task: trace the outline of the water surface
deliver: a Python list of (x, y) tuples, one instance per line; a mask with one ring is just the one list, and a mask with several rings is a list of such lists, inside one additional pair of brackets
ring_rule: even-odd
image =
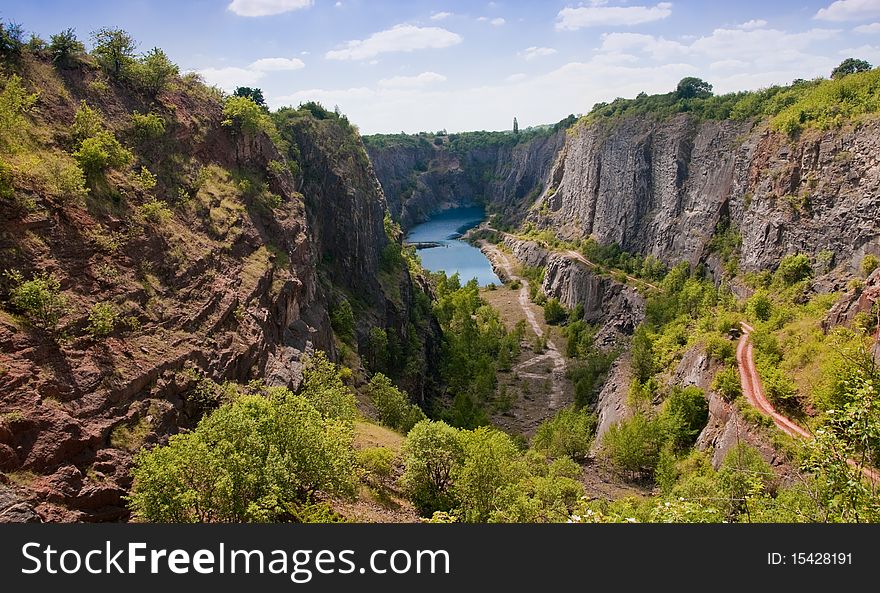
[(462, 284), (475, 277), (481, 287), (491, 283), (500, 284), (500, 280), (494, 272), (486, 256), (477, 248), (458, 239), (465, 231), (476, 226), (485, 219), (485, 210), (480, 206), (465, 206), (442, 211), (434, 215), (428, 220), (412, 228), (405, 240), (410, 243), (438, 243), (438, 246), (419, 249), (418, 252), (424, 268), (433, 272), (443, 270), (449, 275), (459, 273)]

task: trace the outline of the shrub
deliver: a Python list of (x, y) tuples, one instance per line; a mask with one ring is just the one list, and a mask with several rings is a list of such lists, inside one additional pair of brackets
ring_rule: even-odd
[(493, 510), (505, 504), (505, 490), (515, 484), (526, 475), (526, 469), (520, 458), (519, 450), (510, 436), (496, 429), (485, 427), (481, 427), (471, 431), (463, 431), (460, 435), (463, 453), (463, 462), (453, 471), (454, 483), (453, 490), (458, 501), (462, 519), (468, 522), (487, 522)]
[(104, 124), (100, 114), (83, 100), (80, 105), (75, 114), (73, 123), (71, 127), (71, 134), (74, 139), (80, 142), (86, 139), (97, 136), (99, 132), (104, 131)]
[(694, 386), (682, 387), (674, 386), (671, 390), (670, 394), (664, 402), (662, 411), (659, 420), (668, 439), (677, 450), (685, 450), (694, 443), (708, 420), (708, 403), (702, 390)]
[(91, 309), (88, 317), (89, 323), (87, 329), (88, 333), (94, 338), (99, 338), (104, 337), (112, 333), (115, 327), (118, 317), (118, 313), (115, 307), (111, 303), (103, 302), (98, 302)]
[(157, 224), (162, 224), (168, 221), (173, 216), (172, 212), (164, 201), (153, 198), (142, 205), (140, 211), (141, 215), (146, 222)]
[(49, 329), (54, 329), (60, 319), (67, 310), (67, 299), (60, 291), (60, 282), (49, 273), (44, 273), (34, 276), (30, 281), (25, 281), (21, 273), (14, 270), (8, 270), (3, 274), (12, 285), (9, 295), (9, 302), (11, 306), (23, 314), (34, 324)]
[(3, 89), (0, 93), (0, 149), (15, 150), (20, 146), (23, 130), (27, 129), (26, 115), (34, 106), (38, 98), (39, 93), (28, 93), (20, 76), (14, 74), (7, 79), (0, 75), (0, 83), (5, 82)]
[(406, 393), (396, 388), (385, 375), (377, 372), (371, 379), (365, 390), (370, 400), (375, 407), (382, 423), (392, 428), (399, 430), (405, 434), (411, 430), (416, 424), (425, 419), (423, 411), (417, 406), (410, 402)]
[(396, 454), (390, 449), (383, 447), (368, 447), (357, 451), (356, 456), (357, 464), (367, 480), (380, 483), (390, 478), (393, 471), (393, 462)]
[(865, 277), (869, 276), (872, 272), (880, 266), (880, 259), (876, 256), (872, 254), (867, 254), (862, 259), (860, 268), (862, 273)]
[(591, 446), (597, 423), (596, 417), (583, 408), (579, 409), (569, 407), (559, 411), (551, 418), (545, 421), (538, 427), (533, 440), (533, 445), (535, 449), (555, 458), (564, 457), (569, 457), (575, 460), (582, 460), (586, 458)]
[(167, 86), (168, 81), (179, 74), (179, 69), (177, 65), (170, 61), (164, 51), (157, 47), (155, 47), (143, 55), (134, 68), (135, 78), (136, 82), (146, 90), (155, 95)]
[(100, 131), (93, 137), (85, 138), (77, 151), (72, 154), (87, 176), (92, 177), (103, 173), (106, 169), (121, 167), (130, 164), (133, 159), (132, 153), (121, 145), (117, 139), (108, 131)]
[(68, 64), (81, 54), (85, 52), (85, 47), (77, 38), (74, 29), (69, 28), (61, 32), (50, 37), (49, 51), (52, 58), (55, 63), (63, 65)]
[(742, 395), (742, 387), (738, 371), (735, 368), (727, 367), (718, 372), (713, 380), (712, 389), (718, 392), (726, 401), (732, 401)]
[(343, 342), (350, 343), (354, 340), (355, 334), (355, 328), (353, 311), (350, 303), (346, 298), (341, 298), (337, 304), (332, 309), (330, 315), (331, 326), (336, 334)]
[(736, 364), (736, 346), (731, 340), (715, 335), (711, 335), (707, 341), (706, 346), (707, 354), (714, 360), (726, 364)]
[(141, 140), (154, 140), (164, 135), (166, 128), (166, 122), (162, 117), (154, 113), (141, 114), (135, 110), (131, 116), (133, 130), (136, 137)]
[(546, 323), (553, 325), (563, 322), (568, 318), (568, 314), (564, 307), (560, 303), (558, 299), (554, 298), (549, 298), (544, 304), (543, 308), (544, 312), (544, 316)]
[(773, 310), (773, 304), (765, 290), (759, 290), (754, 293), (747, 303), (746, 309), (754, 319), (761, 321), (765, 321), (769, 320)]
[(779, 266), (774, 274), (784, 285), (789, 286), (813, 276), (809, 258), (804, 254), (795, 254), (784, 257), (780, 262)]
[(348, 423), (352, 422), (357, 414), (356, 401), (351, 389), (344, 385), (339, 367), (329, 360), (324, 352), (319, 351), (305, 360), (303, 374), (303, 390), (299, 393), (312, 404), (324, 418), (335, 419)]
[(653, 342), (644, 325), (640, 325), (633, 337), (631, 350), (633, 375), (638, 381), (643, 383), (649, 379), (655, 373), (655, 364), (653, 348)]
[(618, 471), (628, 473), (630, 477), (652, 475), (659, 459), (659, 454), (662, 443), (660, 423), (642, 413), (636, 414), (611, 426), (603, 438), (602, 449), (604, 455)]
[(346, 495), (354, 493), (355, 466), (350, 426), (324, 417), (307, 400), (281, 389), (269, 396), (245, 395), (219, 408), (203, 419), (193, 432), (172, 436), (167, 445), (136, 454), (132, 473), (134, 478), (129, 504), (136, 518), (153, 522), (227, 522), (296, 520), (298, 508), (306, 504), (317, 491)]
[(452, 492), (452, 475), (454, 468), (462, 461), (463, 453), (458, 430), (441, 421), (436, 422), (426, 420), (416, 424), (408, 434), (403, 446), (405, 469), (401, 481), (401, 488), (423, 516), (430, 516), (437, 511), (449, 511), (456, 505)]

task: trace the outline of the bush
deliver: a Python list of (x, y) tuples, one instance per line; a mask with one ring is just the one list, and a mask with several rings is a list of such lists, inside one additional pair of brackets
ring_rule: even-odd
[(38, 98), (39, 93), (28, 93), (23, 84), (22, 78), (15, 74), (6, 79), (0, 75), (0, 82), (6, 82), (0, 95), (0, 149), (13, 151), (20, 147), (22, 135), (22, 131), (27, 129), (27, 121), (25, 116), (34, 106)]
[(343, 384), (340, 369), (328, 359), (324, 351), (318, 351), (313, 355), (305, 359), (303, 374), (303, 387), (300, 394), (312, 404), (324, 418), (340, 420), (347, 423), (352, 423), (357, 414), (355, 397), (351, 390)]
[(99, 338), (104, 337), (112, 333), (115, 327), (118, 317), (117, 309), (110, 303), (104, 302), (98, 302), (91, 309), (88, 318), (89, 322), (87, 330), (90, 335), (94, 338)]
[(725, 400), (732, 401), (742, 395), (742, 387), (738, 371), (735, 368), (727, 367), (718, 372), (713, 380), (712, 389), (722, 395)]
[(564, 307), (560, 303), (558, 299), (554, 298), (550, 298), (545, 302), (543, 307), (545, 322), (551, 325), (560, 323), (564, 321), (568, 318), (568, 314)]
[(582, 408), (569, 407), (559, 411), (551, 418), (545, 421), (538, 427), (533, 440), (533, 447), (551, 457), (569, 457), (575, 460), (585, 460), (589, 452), (598, 422), (595, 415)]
[(143, 141), (150, 140), (154, 140), (165, 134), (166, 128), (166, 122), (162, 117), (154, 113), (141, 114), (136, 111), (131, 114), (132, 125), (134, 133), (137, 138)]
[(876, 256), (872, 254), (868, 254), (863, 257), (860, 268), (862, 273), (865, 277), (869, 276), (872, 272), (880, 266), (880, 259)]
[(633, 375), (639, 382), (643, 383), (653, 376), (655, 369), (655, 364), (653, 348), (653, 342), (644, 325), (640, 325), (633, 337), (631, 350)]
[(136, 455), (132, 472), (134, 479), (129, 503), (136, 519), (154, 522), (257, 522), (295, 520), (297, 507), (307, 503), (317, 491), (347, 495), (354, 493), (355, 475), (351, 428), (347, 425), (324, 417), (306, 399), (281, 389), (269, 397), (245, 395), (219, 408), (201, 421), (194, 432), (172, 436), (167, 446), (142, 451)]
[(387, 480), (391, 477), (393, 470), (393, 462), (396, 454), (390, 449), (383, 447), (367, 447), (356, 452), (357, 465), (361, 470), (366, 480), (376, 483), (381, 483)]
[(164, 201), (153, 198), (142, 205), (140, 211), (141, 215), (146, 222), (157, 224), (162, 224), (168, 221), (173, 216), (172, 212)]
[(663, 441), (660, 426), (658, 422), (641, 413), (636, 414), (611, 426), (603, 438), (602, 447), (603, 454), (611, 463), (617, 471), (628, 473), (631, 477), (644, 476), (651, 476), (658, 462), (660, 449)]
[(405, 469), (401, 481), (401, 488), (423, 516), (431, 516), (437, 511), (448, 511), (455, 507), (455, 500), (452, 494), (452, 474), (455, 467), (461, 462), (463, 451), (458, 430), (441, 421), (436, 422), (426, 420), (416, 424), (408, 434), (403, 446)]
[(136, 82), (146, 90), (154, 95), (164, 89), (167, 85), (168, 81), (179, 74), (179, 69), (177, 65), (170, 61), (164, 51), (155, 47), (141, 57), (134, 69)]
[(49, 51), (55, 64), (67, 65), (77, 57), (85, 52), (85, 47), (77, 38), (74, 29), (69, 28), (61, 32), (50, 37)]
[(34, 276), (30, 281), (25, 281), (21, 273), (14, 270), (3, 273), (12, 286), (9, 295), (9, 302), (12, 307), (22, 313), (35, 325), (49, 329), (54, 329), (60, 319), (67, 312), (67, 299), (60, 291), (60, 282), (50, 274), (44, 273)]
[(496, 429), (485, 427), (481, 427), (471, 431), (463, 431), (460, 435), (463, 453), (463, 462), (454, 471), (454, 492), (459, 504), (462, 520), (469, 522), (487, 522), (493, 510), (504, 505), (504, 490), (515, 484), (526, 475), (526, 469), (520, 458), (519, 450), (510, 436)]
[(693, 445), (708, 420), (708, 403), (702, 390), (694, 386), (682, 387), (674, 386), (671, 390), (670, 394), (664, 402), (662, 411), (659, 419), (667, 438), (677, 450), (684, 450)]
[(92, 32), (93, 49), (91, 53), (106, 70), (115, 76), (119, 77), (126, 73), (135, 61), (134, 57), (137, 45), (133, 38), (125, 30), (108, 28), (102, 28)]
[(88, 138), (92, 138), (105, 129), (103, 121), (99, 113), (93, 109), (83, 100), (80, 105), (75, 114), (73, 123), (71, 127), (71, 134), (74, 139), (80, 142)]
[(132, 153), (121, 145), (117, 139), (108, 131), (100, 131), (93, 137), (85, 138), (78, 149), (73, 155), (87, 176), (92, 177), (101, 174), (108, 168), (116, 168), (128, 165), (133, 159)]
[(425, 415), (419, 407), (409, 401), (406, 393), (396, 388), (385, 375), (378, 373), (371, 378), (370, 382), (366, 388), (366, 392), (370, 400), (375, 407), (382, 423), (406, 434), (418, 423), (425, 419)]
[(716, 361), (726, 364), (736, 364), (736, 346), (731, 340), (715, 335), (711, 335), (707, 341), (706, 346), (706, 350), (709, 357)]
[(346, 298), (341, 298), (337, 304), (332, 309), (330, 315), (331, 326), (338, 337), (345, 343), (351, 343), (354, 339), (355, 335), (354, 314), (350, 303)]
[(812, 277), (812, 270), (809, 258), (804, 254), (797, 254), (784, 257), (781, 261), (775, 273), (775, 277), (781, 281), (784, 285), (789, 286), (806, 279)]
[(751, 317), (759, 321), (765, 321), (769, 320), (773, 310), (773, 304), (766, 291), (756, 291), (748, 301), (746, 307)]

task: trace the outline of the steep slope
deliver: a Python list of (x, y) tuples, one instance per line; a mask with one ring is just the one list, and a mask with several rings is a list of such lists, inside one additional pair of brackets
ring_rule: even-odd
[[(356, 134), (340, 120), (319, 121), (309, 112), (298, 112), (282, 131), (291, 144), (284, 155), (266, 133), (228, 121), (220, 97), (191, 77), (175, 79), (155, 95), (110, 77), (88, 60), (60, 69), (46, 60), (28, 55), (12, 66), (28, 93), (38, 92), (33, 109), (21, 115), (21, 143), (2, 154), (5, 192), (0, 200), (0, 249), (3, 269), (19, 272), (3, 278), (0, 318), (0, 465), (6, 507), (22, 509), (20, 516), (50, 520), (118, 520), (128, 515), (123, 501), (132, 454), (145, 444), (165, 441), (170, 434), (191, 426), (223, 397), (222, 382), (257, 380), (296, 387), (301, 380), (301, 357), (318, 349), (343, 356), (328, 315), (343, 292), (357, 291), (360, 322), (346, 361), (357, 367), (357, 348), (374, 325), (410, 338), (410, 355), (419, 363), (418, 394), (422, 397), (437, 328), (427, 319), (411, 332), (418, 287), (402, 264), (377, 281), (381, 255), (391, 241), (382, 224), (386, 204)], [(60, 187), (52, 181), (79, 171), (71, 156), (81, 144), (75, 123), (83, 101), (94, 110), (103, 128), (133, 151), (133, 160), (89, 176), (87, 195), (80, 180)], [(27, 310), (11, 302), (14, 289), (46, 273), (59, 282), (59, 294), (66, 302), (57, 324), (36, 324), (26, 320)], [(164, 122), (161, 132), (147, 139), (133, 114), (153, 114)]]

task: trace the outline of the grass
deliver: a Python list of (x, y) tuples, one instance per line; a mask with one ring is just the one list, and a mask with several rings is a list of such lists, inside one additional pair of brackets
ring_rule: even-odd
[(133, 425), (121, 424), (112, 430), (110, 437), (110, 445), (115, 448), (123, 449), (132, 452), (139, 450), (143, 445), (147, 437), (152, 431), (152, 427), (150, 421), (145, 417), (141, 417)]
[(399, 433), (391, 429), (366, 420), (360, 420), (355, 423), (354, 447), (357, 449), (362, 449), (370, 447), (380, 447), (388, 449), (398, 454), (402, 447), (405, 437)]

